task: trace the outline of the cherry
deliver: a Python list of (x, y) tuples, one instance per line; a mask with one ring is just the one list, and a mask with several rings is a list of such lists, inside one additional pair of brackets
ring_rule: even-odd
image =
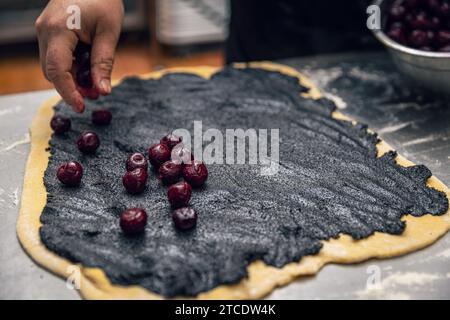
[(178, 181), (182, 173), (182, 164), (178, 163), (174, 162), (176, 161), (169, 160), (162, 164), (159, 168), (159, 178), (163, 183), (168, 185), (174, 183)]
[(447, 45), (447, 46), (440, 48), (439, 51), (442, 52), (446, 53), (450, 53), (450, 45)]
[(93, 88), (93, 85), (91, 71), (90, 69), (79, 69), (76, 74), (76, 80), (79, 86), (86, 89)]
[(388, 31), (387, 35), (393, 40), (401, 44), (406, 44), (406, 36), (404, 31), (400, 28), (394, 28), (389, 31)]
[(91, 118), (93, 123), (97, 125), (109, 125), (112, 119), (112, 115), (110, 111), (108, 110), (102, 109), (100, 110), (94, 110), (92, 113)]
[(207, 168), (204, 163), (198, 161), (194, 161), (190, 164), (186, 164), (183, 169), (183, 176), (186, 181), (193, 187), (199, 187), (203, 185), (207, 179), (208, 177), (208, 172)]
[(65, 163), (60, 166), (57, 171), (57, 177), (64, 185), (71, 186), (78, 186), (81, 182), (81, 181), (83, 174), (83, 169), (80, 163), (79, 163), (75, 161), (71, 161), (66, 163)]
[(51, 120), (50, 125), (53, 130), (56, 134), (63, 134), (69, 131), (71, 127), (71, 123), (70, 119), (67, 118), (62, 116), (53, 116), (53, 118)]
[(413, 18), (410, 22), (410, 26), (414, 29), (417, 29), (426, 30), (433, 27), (433, 23), (432, 22), (428, 17), (426, 13), (422, 11), (415, 16)]
[(171, 154), (171, 159), (175, 162), (180, 164), (184, 164), (191, 163), (194, 159), (193, 155), (191, 153), (188, 149), (184, 147), (184, 145), (180, 143), (173, 148)]
[(148, 164), (147, 160), (143, 154), (141, 153), (132, 153), (128, 158), (126, 162), (126, 167), (127, 171), (132, 171), (138, 168), (143, 168), (141, 169), (147, 170), (148, 168)]
[(187, 206), (189, 202), (191, 197), (192, 189), (190, 185), (186, 182), (180, 182), (175, 184), (174, 184), (168, 188), (168, 192), (167, 193), (169, 202), (173, 208), (178, 208), (182, 207)]
[(124, 233), (130, 235), (137, 234), (143, 232), (145, 228), (147, 221), (147, 214), (145, 210), (140, 208), (131, 208), (122, 212), (120, 216), (120, 225)]
[(438, 0), (427, 0), (427, 5), (430, 10), (436, 14), (440, 14), (439, 13), (441, 6), (440, 1)]
[(122, 182), (124, 186), (128, 193), (133, 194), (138, 194), (143, 192), (146, 186), (148, 175), (146, 170), (142, 168), (138, 168), (131, 171), (126, 172), (122, 179)]
[(439, 11), (439, 14), (443, 17), (450, 17), (450, 3), (445, 1), (441, 4)]
[(191, 229), (196, 225), (197, 219), (197, 214), (193, 209), (188, 207), (184, 207), (173, 211), (172, 216), (173, 221), (176, 228), (180, 230), (186, 230)]
[(405, 0), (405, 5), (410, 9), (416, 9), (420, 6), (422, 5), (423, 1), (421, 0)]
[(93, 154), (97, 150), (100, 145), (100, 140), (98, 136), (95, 132), (87, 131), (81, 134), (77, 141), (77, 145), (79, 150), (83, 153), (88, 154)]
[(442, 30), (437, 33), (436, 40), (439, 45), (442, 46), (450, 45), (450, 31)]
[(83, 42), (79, 41), (74, 51), (74, 53), (75, 61), (79, 68), (83, 68), (85, 69), (90, 68), (91, 63), (90, 60), (91, 45), (87, 44)]
[(406, 13), (406, 11), (405, 7), (399, 4), (395, 4), (397, 5), (392, 6), (389, 13), (390, 13), (390, 17), (394, 20), (398, 21), (403, 19)]
[(77, 66), (76, 77), (76, 81), (80, 87), (85, 88), (93, 88), (93, 85), (91, 71), (91, 65), (90, 58), (91, 46), (83, 42), (79, 41), (74, 51), (75, 62)]
[(156, 144), (151, 146), (148, 150), (149, 160), (152, 165), (156, 168), (159, 168), (159, 166), (170, 159), (171, 154), (170, 150), (168, 146), (164, 144)]
[(429, 43), (429, 39), (426, 32), (422, 30), (414, 30), (410, 35), (408, 39), (409, 44), (414, 47), (417, 48), (421, 47), (428, 46)]
[(182, 142), (182, 137), (177, 136), (172, 134), (168, 134), (160, 140), (160, 143), (163, 144), (167, 145), (171, 151), (176, 145), (177, 145)]
[(440, 18), (435, 16), (431, 18), (431, 28), (433, 29), (437, 29), (441, 26), (441, 22)]

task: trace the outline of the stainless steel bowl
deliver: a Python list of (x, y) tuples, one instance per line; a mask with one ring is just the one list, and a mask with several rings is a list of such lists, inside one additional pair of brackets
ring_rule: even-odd
[[(450, 53), (427, 52), (410, 48), (402, 45), (392, 40), (381, 30), (373, 30), (374, 34), (378, 40), (382, 42), (387, 48), (399, 70), (419, 85), (442, 93), (450, 95)], [(373, 3), (380, 6), (382, 14), (387, 11), (386, 4), (390, 1), (382, 0), (378, 0)]]

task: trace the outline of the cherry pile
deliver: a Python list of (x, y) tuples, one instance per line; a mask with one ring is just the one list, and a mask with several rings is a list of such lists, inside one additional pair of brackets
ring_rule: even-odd
[[(158, 177), (163, 185), (169, 186), (167, 193), (168, 200), (171, 206), (174, 210), (172, 214), (172, 219), (176, 228), (180, 230), (187, 230), (193, 228), (196, 224), (197, 218), (197, 214), (193, 209), (188, 207), (192, 193), (192, 187), (201, 187), (207, 179), (208, 173), (206, 166), (201, 162), (193, 160), (192, 154), (183, 146), (181, 137), (176, 136), (172, 134), (168, 134), (160, 140), (160, 144), (155, 144), (149, 147), (148, 152), (148, 159), (154, 170), (158, 172)], [(123, 186), (129, 194), (139, 194), (145, 191), (148, 178), (148, 166), (147, 159), (143, 153), (132, 153), (128, 158), (125, 163), (126, 172), (122, 179)], [(143, 231), (146, 223), (146, 219), (141, 219), (129, 218), (136, 215), (130, 215), (130, 210), (139, 210), (135, 208), (126, 210), (121, 214), (120, 221), (121, 229), (127, 234), (135, 234), (138, 230)], [(138, 209), (140, 210), (145, 213), (144, 209)], [(180, 180), (184, 177), (184, 181)]]
[(389, 15), (386, 27), (386, 34), (393, 40), (403, 45), (424, 51), (445, 52), (450, 52), (450, 0), (394, 0), (389, 9)]
[[(148, 160), (145, 155), (137, 152), (129, 155), (125, 163), (126, 172), (122, 178), (123, 185), (127, 192), (134, 195), (144, 192), (147, 184), (148, 176), (148, 161), (157, 172), (161, 183), (168, 186), (167, 195), (169, 203), (173, 209), (172, 218), (175, 227), (180, 230), (187, 230), (193, 228), (197, 221), (197, 213), (189, 205), (192, 193), (192, 187), (198, 188), (204, 184), (208, 177), (208, 170), (202, 162), (196, 161), (191, 153), (184, 146), (181, 138), (172, 134), (168, 134), (160, 140), (160, 144), (151, 145), (148, 150)], [(130, 235), (144, 231), (147, 221), (147, 214), (143, 208), (129, 208), (120, 214), (120, 225), (124, 233)], [(57, 171), (57, 177), (61, 183), (68, 187), (76, 187), (80, 185), (83, 175), (83, 167), (78, 161), (70, 161), (61, 165)], [(76, 142), (78, 148), (82, 153), (90, 155), (95, 154), (100, 145), (100, 139), (94, 131), (84, 131), (79, 137)], [(70, 119), (60, 116), (54, 116), (49, 124), (56, 135), (63, 135), (72, 129)], [(99, 126), (108, 125), (112, 119), (112, 113), (107, 110), (94, 110), (92, 114), (92, 123)]]
[[(73, 161), (69, 161), (60, 166), (57, 171), (57, 177), (60, 181), (60, 182), (69, 187), (79, 186), (83, 175), (83, 169), (80, 163)], [(83, 153), (93, 155), (100, 146), (100, 140), (97, 134), (92, 131), (86, 131), (81, 133), (76, 142), (77, 148)], [(65, 135), (71, 128), (71, 120), (65, 117), (56, 115), (51, 118), (50, 126), (56, 135)], [(104, 115), (111, 121), (112, 117), (110, 110), (97, 110), (92, 112), (92, 121), (94, 124), (101, 125), (98, 121), (95, 121), (96, 117), (95, 115), (100, 113)]]

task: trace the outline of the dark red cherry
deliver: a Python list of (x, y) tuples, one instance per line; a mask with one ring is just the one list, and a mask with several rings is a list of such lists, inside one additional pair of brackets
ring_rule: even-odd
[(94, 110), (92, 113), (91, 118), (93, 123), (97, 125), (109, 125), (112, 119), (112, 115), (110, 111), (108, 110), (102, 109), (100, 110)]
[(87, 44), (83, 42), (79, 41), (74, 51), (74, 53), (75, 61), (79, 69), (80, 68), (86, 69), (90, 68), (91, 63), (90, 61), (91, 49), (91, 45)]
[(424, 47), (429, 45), (429, 39), (426, 32), (422, 30), (414, 30), (410, 35), (408, 39), (409, 44), (412, 46), (416, 48)]
[(417, 9), (423, 4), (423, 0), (405, 0), (405, 6), (409, 9)]
[(163, 144), (167, 145), (171, 151), (176, 145), (177, 145), (182, 142), (182, 137), (177, 136), (173, 134), (168, 134), (160, 140), (160, 143)]
[(439, 44), (437, 45), (443, 46), (450, 45), (450, 31), (444, 30), (442, 30), (438, 32), (436, 36), (436, 42)]
[(151, 146), (148, 150), (148, 154), (150, 163), (156, 168), (157, 168), (165, 162), (169, 160), (171, 156), (171, 152), (168, 146), (164, 144), (156, 144)]
[(83, 174), (83, 169), (80, 163), (79, 163), (75, 161), (71, 161), (66, 163), (65, 163), (58, 168), (57, 173), (57, 177), (64, 185), (69, 186), (78, 186), (81, 182), (81, 181)]
[(443, 1), (441, 5), (439, 11), (439, 15), (446, 18), (450, 17), (450, 3), (446, 1)]
[(440, 8), (441, 7), (440, 0), (426, 0), (427, 7), (433, 12), (436, 14), (439, 14)]
[(434, 29), (439, 29), (441, 26), (441, 22), (440, 18), (435, 16), (431, 18), (431, 28)]
[(398, 43), (402, 44), (406, 44), (406, 36), (404, 31), (400, 28), (392, 28), (394, 29), (389, 30), (387, 34), (389, 37), (390, 38)]
[(124, 233), (128, 235), (138, 234), (144, 231), (147, 221), (147, 215), (146, 211), (140, 208), (131, 208), (122, 212), (120, 219), (120, 225)]
[(98, 136), (95, 132), (87, 131), (81, 134), (77, 141), (77, 145), (79, 150), (83, 153), (88, 154), (93, 154), (97, 150), (100, 145), (100, 140)]
[(141, 169), (147, 170), (148, 168), (148, 164), (147, 160), (143, 154), (141, 153), (132, 153), (128, 158), (126, 162), (126, 167), (127, 171), (132, 171), (138, 168), (143, 168)]
[(145, 189), (148, 177), (147, 171), (142, 168), (138, 168), (131, 171), (126, 172), (122, 179), (123, 184), (128, 193), (133, 194), (137, 194), (142, 193)]
[(180, 178), (182, 174), (182, 164), (169, 160), (162, 164), (159, 168), (159, 178), (163, 183), (168, 185), (177, 182)]
[(173, 221), (176, 228), (180, 230), (187, 230), (191, 229), (196, 226), (197, 218), (197, 214), (194, 209), (187, 207), (183, 207), (185, 208), (180, 208), (173, 211), (172, 216)]
[(93, 84), (92, 80), (91, 71), (90, 69), (79, 69), (76, 73), (76, 80), (79, 86), (86, 89), (93, 88)]
[(428, 52), (432, 52), (433, 50), (433, 48), (426, 46), (424, 47), (420, 47), (419, 50)]
[(450, 45), (446, 45), (448, 46), (445, 46), (439, 49), (440, 52), (449, 53), (450, 53)]
[(184, 182), (179, 182), (169, 187), (167, 193), (169, 202), (173, 208), (178, 208), (183, 207), (188, 205), (191, 197), (192, 189), (190, 185), (186, 182), (182, 181)]
[(194, 161), (190, 164), (188, 164), (184, 165), (183, 170), (183, 176), (186, 182), (187, 182), (193, 187), (199, 187), (203, 185), (204, 184), (208, 177), (208, 171), (206, 165), (203, 163), (198, 161)]
[(389, 12), (390, 14), (391, 19), (395, 20), (396, 21), (402, 20), (405, 17), (406, 11), (405, 7), (402, 5), (399, 4), (392, 6)]
[(429, 29), (433, 27), (433, 24), (431, 20), (427, 15), (425, 12), (421, 12), (416, 15), (413, 18), (410, 22), (410, 25), (412, 29), (418, 29), (425, 30)]
[(69, 131), (71, 127), (71, 123), (70, 119), (67, 118), (62, 116), (54, 116), (51, 120), (50, 125), (53, 130), (56, 134), (63, 134)]
[(177, 144), (172, 150), (171, 154), (171, 158), (174, 162), (182, 164), (186, 164), (191, 162), (195, 159), (194, 158), (190, 151), (186, 148), (185, 148), (183, 144)]

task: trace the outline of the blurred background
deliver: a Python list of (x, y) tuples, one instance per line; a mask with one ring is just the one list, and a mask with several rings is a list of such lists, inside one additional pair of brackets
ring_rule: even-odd
[[(120, 78), (126, 75), (144, 73), (166, 67), (200, 65), (222, 66), (224, 62), (222, 47), (226, 36), (229, 11), (227, 0), (124, 0), (126, 14), (123, 31), (119, 42), (113, 74), (114, 79)], [(47, 0), (0, 0), (0, 94), (14, 93), (52, 88), (52, 86), (43, 76), (40, 68), (34, 22), (47, 3)]]

